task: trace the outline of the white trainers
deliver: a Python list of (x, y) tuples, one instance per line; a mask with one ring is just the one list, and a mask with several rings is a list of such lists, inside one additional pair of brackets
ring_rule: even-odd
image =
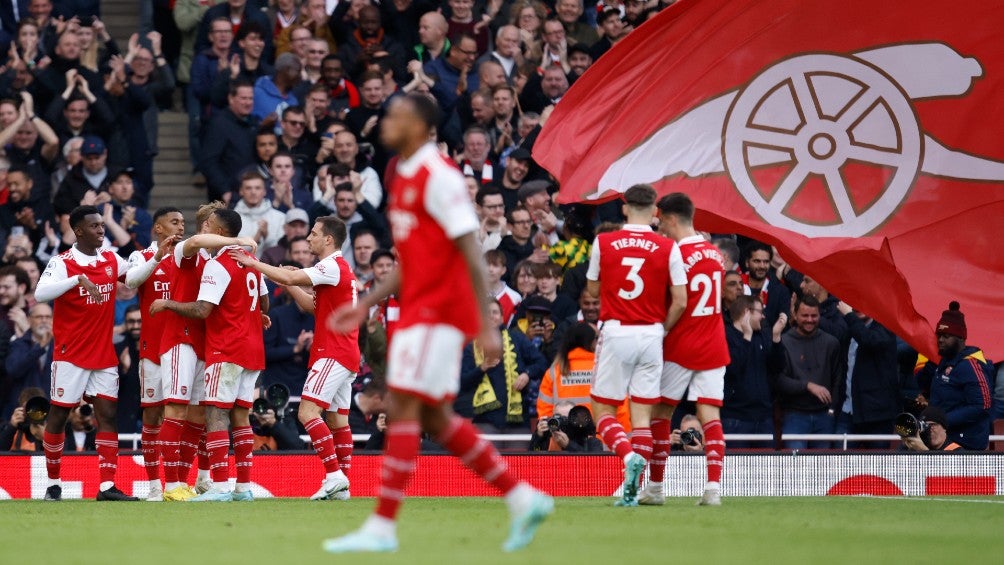
[(332, 500), (343, 501), (347, 501), (351, 499), (351, 495), (349, 490), (344, 490), (335, 493), (332, 497)]
[(647, 488), (641, 491), (637, 499), (639, 505), (645, 505), (660, 506), (665, 505), (666, 499), (664, 494), (661, 488), (657, 490)]
[(358, 530), (342, 537), (327, 540), (323, 542), (322, 547), (326, 552), (338, 554), (344, 553), (375, 552), (395, 552), (398, 548), (397, 538), (393, 536), (383, 536), (364, 530)]
[(709, 482), (705, 489), (703, 495), (696, 505), (701, 506), (721, 506), (721, 491), (719, 483), (711, 483)]
[(323, 483), (318, 491), (310, 497), (310, 500), (333, 500), (335, 495), (341, 492), (347, 492), (350, 485), (347, 478), (340, 476)]
[(151, 488), (147, 496), (144, 500), (150, 502), (163, 502), (163, 493), (162, 488), (158, 487), (156, 488)]

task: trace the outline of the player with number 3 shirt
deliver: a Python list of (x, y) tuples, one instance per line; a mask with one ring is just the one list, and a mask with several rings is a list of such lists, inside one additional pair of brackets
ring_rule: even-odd
[(694, 204), (686, 194), (674, 193), (661, 198), (658, 204), (661, 232), (678, 242), (687, 272), (687, 306), (681, 319), (667, 336), (664, 345), (664, 364), (660, 388), (661, 403), (653, 409), (652, 428), (654, 451), (651, 463), (648, 487), (639, 497), (639, 503), (645, 505), (664, 505), (663, 479), (670, 448), (671, 420), (674, 409), (687, 393), (689, 400), (696, 402), (696, 411), (703, 428), (708, 480), (700, 505), (720, 505), (720, 484), (725, 448), (724, 438), (719, 415), (723, 397), (725, 368), (730, 360), (721, 313), (721, 291), (725, 273), (723, 258), (719, 250), (696, 232), (693, 226)]
[[(587, 289), (591, 295), (601, 298), (600, 334), (596, 352), (597, 360), (591, 391), (593, 410), (598, 432), (606, 444), (625, 461), (625, 481), (622, 499), (616, 503), (622, 506), (636, 506), (638, 483), (653, 449), (650, 421), (653, 407), (660, 402), (659, 385), (663, 362), (662, 348), (664, 335), (673, 328), (683, 311), (686, 300), (686, 273), (679, 249), (673, 241), (653, 232), (651, 225), (655, 215), (656, 192), (650, 185), (634, 185), (625, 192), (623, 209), (628, 221), (621, 230), (600, 234), (593, 243), (587, 277)], [(630, 397), (632, 432), (630, 442), (622, 426), (616, 421), (616, 411), (626, 397)]]

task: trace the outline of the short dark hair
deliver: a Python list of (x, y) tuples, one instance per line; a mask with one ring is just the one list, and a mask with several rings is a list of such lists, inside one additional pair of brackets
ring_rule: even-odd
[(229, 237), (236, 237), (240, 232), (242, 228), (242, 220), (240, 214), (233, 210), (222, 208), (214, 211), (213, 214), (217, 219), (227, 233), (225, 234)]
[(100, 216), (99, 210), (94, 206), (85, 205), (87, 206), (78, 206), (71, 211), (69, 217), (69, 225), (74, 229), (89, 215), (95, 214)]
[(626, 190), (623, 197), (626, 204), (635, 208), (642, 209), (649, 208), (655, 204), (657, 196), (655, 189), (650, 184), (636, 184)]
[(741, 253), (738, 244), (732, 238), (726, 237), (712, 239), (712, 242), (721, 252), (729, 257), (734, 263), (738, 263)]
[(548, 277), (561, 279), (563, 275), (563, 270), (561, 266), (553, 262), (549, 261), (548, 262), (536, 265), (535, 276), (538, 278), (543, 278)]
[(375, 241), (379, 244), (379, 240), (375, 232), (369, 228), (363, 227), (356, 227), (356, 229), (352, 229), (351, 236), (353, 243), (360, 237), (367, 235), (373, 237)]
[(448, 38), (449, 40), (449, 47), (446, 54), (447, 55), (451, 54), (454, 48), (458, 48), (461, 42), (466, 39), (477, 42), (477, 39), (472, 35), (468, 33), (464, 32), (456, 32), (453, 36)]
[(129, 314), (134, 312), (141, 311), (141, 308), (139, 304), (132, 304), (128, 306), (127, 306), (124, 312), (125, 314)]
[(736, 299), (729, 307), (729, 311), (732, 321), (739, 321), (747, 310), (752, 310), (756, 303), (757, 299), (751, 296), (745, 295), (739, 295)]
[(31, 287), (31, 281), (26, 271), (15, 265), (10, 265), (0, 268), (0, 280), (9, 276), (13, 276), (17, 285), (20, 286), (24, 286), (26, 290)]
[(483, 206), (484, 198), (488, 196), (501, 195), (502, 194), (499, 188), (492, 184), (487, 184), (481, 186), (478, 190), (475, 197), (475, 201), (478, 206)]
[(688, 195), (680, 192), (675, 192), (662, 197), (658, 202), (658, 207), (661, 213), (675, 216), (681, 221), (686, 224), (692, 224), (695, 211), (695, 207), (693, 202)]
[(323, 233), (328, 236), (332, 236), (336, 248), (341, 248), (347, 237), (347, 227), (344, 221), (337, 217), (328, 215), (330, 216), (321, 216), (316, 219), (316, 223), (320, 224)]
[(757, 241), (751, 241), (746, 247), (745, 252), (745, 256), (747, 260), (751, 257), (754, 252), (761, 251), (765, 251), (772, 260), (773, 256), (773, 252), (772, 248), (768, 245), (764, 243)]
[(351, 172), (351, 168), (347, 164), (339, 162), (335, 162), (330, 165), (327, 170), (327, 174), (331, 177), (336, 177), (334, 176), (342, 177), (349, 176)]
[(402, 98), (409, 102), (416, 117), (422, 121), (430, 131), (438, 126), (441, 120), (441, 112), (437, 103), (426, 96), (416, 93), (409, 93)]
[(349, 192), (355, 194), (355, 189), (351, 182), (343, 182), (335, 185), (334, 190), (336, 194), (343, 192)]
[(370, 80), (376, 80), (383, 81), (383, 76), (379, 72), (373, 71), (365, 71), (360, 77), (357, 84), (361, 87), (364, 83)]
[(252, 34), (256, 34), (264, 40), (266, 37), (266, 32), (262, 26), (256, 22), (252, 21), (245, 21), (238, 29), (235, 39), (235, 41), (242, 41)]
[(803, 305), (811, 308), (815, 308), (818, 310), (820, 307), (820, 303), (818, 299), (808, 294), (805, 294), (800, 297), (796, 297), (795, 310), (796, 312)]
[(64, 105), (64, 109), (74, 102), (83, 101), (87, 103), (88, 109), (90, 109), (91, 103), (84, 95), (80, 94), (75, 90), (71, 95), (66, 101)]
[(168, 214), (175, 213), (175, 212), (180, 213), (182, 212), (179, 208), (172, 206), (166, 206), (158, 209), (154, 212), (152, 220), (154, 224), (162, 217)]
[(257, 180), (266, 183), (265, 177), (255, 169), (251, 169), (246, 171), (240, 175), (239, 186), (243, 186), (246, 181), (253, 180)]
[(248, 79), (243, 77), (238, 77), (230, 81), (228, 89), (228, 96), (236, 96), (239, 88), (244, 87), (254, 88), (254, 84)]
[(288, 114), (298, 114), (305, 115), (305, 109), (301, 106), (289, 106), (282, 110), (281, 120), (285, 120)]
[(295, 165), (295, 159), (292, 153), (284, 149), (279, 149), (270, 159), (268, 164), (270, 168), (273, 164), (275, 159), (281, 157), (289, 158)]
[(371, 254), (370, 261), (370, 266), (373, 266), (377, 260), (384, 258), (388, 258), (392, 260), (392, 262), (396, 262), (396, 258), (392, 252), (387, 249), (381, 248), (376, 250)]
[(332, 53), (327, 55), (322, 59), (321, 66), (331, 61), (337, 61), (344, 69), (344, 64), (337, 54)]
[(484, 253), (484, 257), (485, 263), (490, 265), (493, 264), (505, 266), (507, 265), (507, 259), (505, 253), (497, 249), (490, 249)]
[(288, 241), (288, 243), (287, 248), (291, 249), (293, 243), (301, 242), (305, 242), (307, 241), (307, 237), (303, 236), (295, 236)]

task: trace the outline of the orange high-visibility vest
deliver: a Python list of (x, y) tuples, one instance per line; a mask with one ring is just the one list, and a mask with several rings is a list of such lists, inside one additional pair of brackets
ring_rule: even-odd
[[(541, 382), (537, 404), (538, 418), (548, 418), (554, 414), (554, 407), (558, 402), (567, 400), (591, 409), (590, 391), (595, 365), (595, 353), (582, 348), (576, 348), (568, 353), (569, 374), (562, 374), (559, 364), (555, 362), (545, 374)], [(626, 432), (631, 432), (630, 412), (627, 398), (617, 410), (616, 416)]]

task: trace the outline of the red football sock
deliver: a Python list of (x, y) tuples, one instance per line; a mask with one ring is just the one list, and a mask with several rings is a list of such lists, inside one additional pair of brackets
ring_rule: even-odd
[(222, 485), (227, 483), (229, 476), (228, 461), (229, 439), (229, 435), (227, 431), (222, 431), (208, 432), (206, 435), (206, 445), (210, 462), (210, 468), (213, 482)]
[(144, 462), (144, 467), (149, 481), (159, 480), (159, 468), (160, 458), (158, 437), (160, 428), (158, 427), (143, 425), (141, 435), (141, 445)]
[(518, 485), (518, 480), (510, 473), (506, 465), (493, 445), (489, 442), (483, 439), (471, 422), (455, 414), (446, 429), (436, 440), (454, 455), (462, 460), (465, 464), (486, 481), (498, 489), (505, 495)]
[(415, 421), (391, 421), (387, 428), (381, 473), (381, 484), (376, 511), (377, 515), (390, 520), (395, 520), (409, 481), (413, 473), (420, 443), (420, 424)]
[(114, 481), (117, 469), (118, 452), (119, 450), (117, 433), (113, 432), (98, 432), (96, 435), (95, 443), (99, 458), (99, 478), (101, 482)]
[(329, 429), (326, 424), (321, 418), (317, 417), (307, 422), (304, 427), (310, 436), (313, 448), (321, 461), (326, 473), (331, 473), (337, 471), (339, 467), (338, 462), (338, 458), (332, 436)]
[(347, 476), (351, 467), (351, 461), (353, 449), (352, 433), (349, 425), (333, 430), (334, 446), (339, 467)]
[(187, 483), (190, 474), (190, 470), (198, 448), (200, 440), (204, 432), (205, 428), (205, 424), (198, 424), (185, 420), (183, 429), (181, 433), (178, 464), (178, 480)]
[(631, 444), (628, 440), (623, 428), (614, 416), (606, 415), (601, 417), (597, 423), (597, 430), (604, 443), (618, 455), (622, 459), (628, 456), (632, 450)]
[(162, 423), (160, 430), (159, 439), (161, 450), (166, 483), (176, 483), (182, 480), (179, 476), (180, 452), (180, 442), (184, 425), (184, 421), (177, 419), (169, 418), (165, 418)]
[(209, 453), (206, 444), (206, 432), (202, 432), (198, 446), (197, 456), (198, 458), (197, 469), (201, 471), (210, 469)]
[(43, 446), (45, 457), (46, 468), (49, 479), (60, 479), (60, 474), (61, 457), (64, 447), (65, 433), (62, 432), (54, 434), (45, 430), (43, 438)]
[(650, 427), (635, 427), (631, 433), (631, 447), (634, 452), (642, 456), (647, 463), (651, 459), (653, 451), (653, 436)]
[(666, 466), (670, 451), (671, 424), (669, 420), (659, 418), (651, 420), (651, 432), (653, 444), (653, 453), (650, 461), (649, 478), (651, 482), (661, 483), (664, 479)]
[(720, 420), (714, 420), (703, 425), (708, 481), (721, 483), (721, 478), (725, 453), (725, 444), (723, 430)]
[(242, 426), (233, 428), (233, 436), (235, 460), (236, 472), (236, 482), (244, 484), (251, 482), (252, 454), (254, 443), (254, 435), (251, 426)]

